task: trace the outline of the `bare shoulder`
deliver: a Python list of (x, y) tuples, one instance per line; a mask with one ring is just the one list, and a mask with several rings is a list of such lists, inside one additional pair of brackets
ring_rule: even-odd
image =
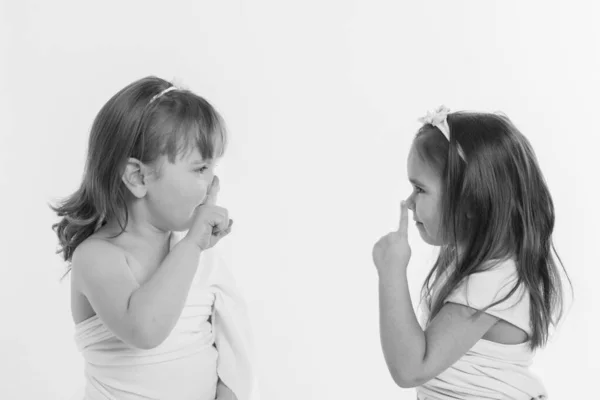
[(110, 275), (122, 268), (127, 266), (127, 259), (126, 252), (120, 247), (103, 237), (98, 235), (93, 235), (82, 242), (76, 249), (73, 254), (71, 265), (71, 271), (73, 283), (77, 289), (81, 290), (87, 282), (95, 282), (102, 281), (110, 277)]
[(72, 303), (72, 309), (75, 322), (82, 321), (93, 315), (97, 315), (104, 325), (118, 337), (128, 343), (133, 343), (137, 340), (136, 335), (135, 321), (130, 318), (128, 314), (129, 301), (132, 295), (140, 286), (133, 275), (128, 261), (127, 250), (108, 236), (96, 235), (88, 238), (79, 245), (73, 254), (72, 263)]

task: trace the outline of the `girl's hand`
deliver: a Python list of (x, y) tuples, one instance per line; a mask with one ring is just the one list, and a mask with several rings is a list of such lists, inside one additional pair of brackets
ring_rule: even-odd
[(408, 265), (411, 255), (411, 249), (408, 242), (408, 209), (405, 201), (401, 201), (401, 207), (399, 229), (384, 236), (374, 245), (372, 253), (373, 260), (380, 277), (390, 272), (398, 270), (404, 270)]
[(217, 197), (220, 188), (219, 183), (219, 179), (215, 175), (208, 192), (206, 201), (195, 209), (195, 218), (190, 229), (186, 235), (186, 238), (191, 240), (199, 246), (202, 250), (206, 250), (212, 247), (222, 238), (230, 233), (233, 220), (228, 219), (228, 211), (224, 208), (216, 205)]
[(233, 391), (228, 387), (219, 379), (217, 386), (216, 396), (216, 400), (237, 400), (237, 398)]

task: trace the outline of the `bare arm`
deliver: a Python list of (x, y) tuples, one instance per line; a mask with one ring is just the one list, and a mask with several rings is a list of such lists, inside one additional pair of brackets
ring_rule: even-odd
[(215, 205), (219, 187), (219, 179), (215, 176), (204, 205), (198, 207), (191, 227), (185, 237), (173, 247), (149, 280), (140, 286), (130, 272), (124, 252), (118, 247), (103, 240), (89, 239), (76, 249), (72, 261), (73, 279), (79, 289), (87, 298), (95, 312), (115, 335), (125, 342), (133, 346), (146, 349), (156, 347), (166, 339), (179, 319), (195, 274), (197, 270), (201, 251), (212, 247), (231, 230), (232, 221), (228, 217), (228, 211)]
[(198, 266), (201, 250), (194, 242), (184, 239), (176, 244), (150, 279), (140, 286), (132, 275), (123, 252), (120, 248), (102, 240), (89, 240), (81, 245), (76, 251), (73, 258), (73, 279), (77, 280), (78, 288), (87, 298), (95, 312), (115, 335), (132, 346), (145, 349), (155, 347), (164, 341), (175, 325), (181, 313)]
[(437, 376), (453, 364), (463, 355), (498, 321), (496, 317), (483, 313), (476, 319), (469, 318), (477, 311), (469, 307), (447, 302), (425, 331), (419, 325), (412, 306), (407, 282), (406, 271), (387, 274), (380, 281), (379, 285), (380, 303), (380, 327), (382, 347), (388, 368), (395, 382), (400, 386), (405, 388), (418, 386)]

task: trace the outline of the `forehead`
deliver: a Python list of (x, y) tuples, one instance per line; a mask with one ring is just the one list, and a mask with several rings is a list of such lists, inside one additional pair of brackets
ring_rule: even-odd
[[(198, 139), (196, 135), (190, 135), (192, 134), (186, 136), (180, 146), (179, 152), (176, 157), (176, 162), (190, 162), (195, 163), (206, 162), (208, 163), (219, 159), (223, 151), (224, 142), (221, 135), (215, 134), (208, 138)], [(212, 151), (201, 151), (199, 147), (204, 145), (209, 146)], [(206, 142), (208, 140), (210, 144)]]
[(429, 164), (422, 159), (413, 145), (409, 153), (407, 165), (407, 172), (409, 181), (420, 186), (425, 186), (431, 189), (437, 189), (441, 184), (441, 179), (436, 170), (432, 168)]
[(176, 158), (176, 163), (182, 163), (197, 164), (206, 163), (208, 164), (216, 162), (220, 157), (208, 158), (203, 158), (201, 152), (197, 147), (193, 147), (186, 151), (179, 154)]
[(155, 164), (157, 170), (162, 174), (168, 171), (176, 171), (187, 170), (192, 167), (201, 165), (214, 166), (221, 158), (203, 159), (201, 152), (196, 147), (187, 151), (183, 152), (176, 155), (172, 163), (169, 159), (168, 155), (160, 155)]

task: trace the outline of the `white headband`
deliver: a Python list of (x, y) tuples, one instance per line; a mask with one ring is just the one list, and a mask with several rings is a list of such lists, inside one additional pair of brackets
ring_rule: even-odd
[[(425, 116), (418, 119), (418, 121), (424, 124), (429, 124), (438, 128), (442, 132), (450, 143), (450, 130), (449, 126), (447, 122), (447, 116), (450, 112), (450, 109), (443, 105), (442, 104), (439, 108), (432, 112), (428, 112)], [(460, 144), (456, 142), (458, 153), (461, 158), (466, 162), (466, 158)]]
[(177, 88), (176, 86), (172, 86), (162, 91), (158, 94), (152, 97), (152, 98), (148, 104), (150, 104), (163, 95), (168, 92), (175, 90), (177, 90)]

